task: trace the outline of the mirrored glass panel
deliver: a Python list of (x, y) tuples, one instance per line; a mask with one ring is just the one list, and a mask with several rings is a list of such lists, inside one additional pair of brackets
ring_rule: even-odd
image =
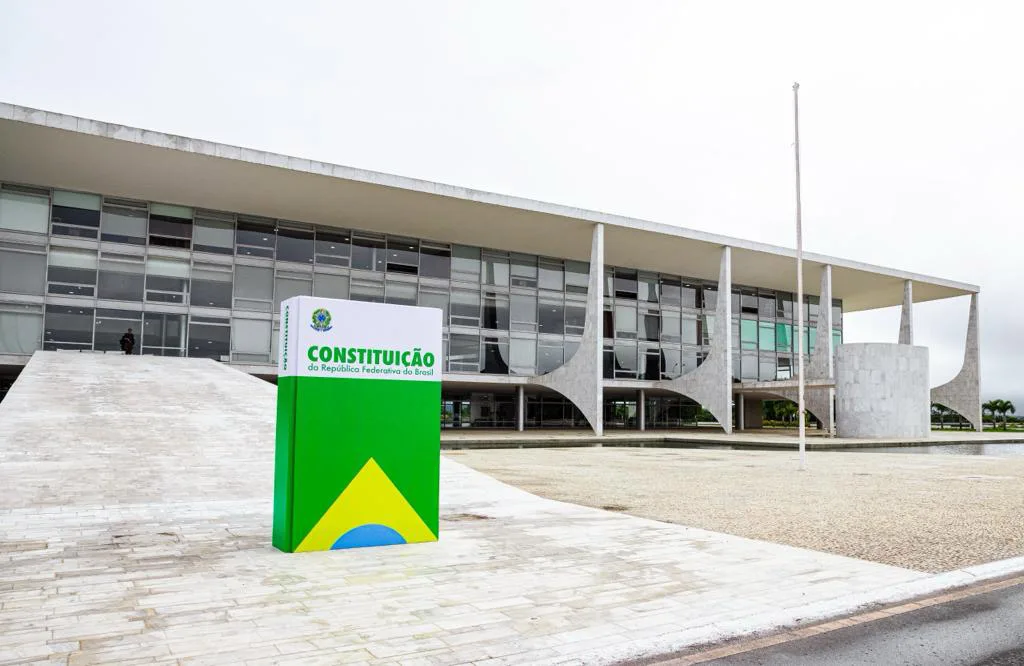
[(94, 309), (90, 307), (51, 305), (46, 305), (45, 312), (44, 349), (49, 350), (87, 350), (92, 349)]

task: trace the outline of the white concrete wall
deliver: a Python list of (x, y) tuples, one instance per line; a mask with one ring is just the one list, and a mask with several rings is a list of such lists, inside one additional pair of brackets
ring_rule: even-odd
[(927, 437), (930, 433), (930, 394), (928, 349), (924, 347), (894, 344), (864, 343), (839, 345), (836, 362), (836, 414), (839, 437), (883, 438), (890, 437)]

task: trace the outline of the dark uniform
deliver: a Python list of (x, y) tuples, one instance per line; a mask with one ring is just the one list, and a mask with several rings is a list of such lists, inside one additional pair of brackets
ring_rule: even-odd
[(124, 351), (126, 355), (132, 355), (135, 344), (135, 336), (130, 330), (124, 334), (120, 340), (120, 348)]

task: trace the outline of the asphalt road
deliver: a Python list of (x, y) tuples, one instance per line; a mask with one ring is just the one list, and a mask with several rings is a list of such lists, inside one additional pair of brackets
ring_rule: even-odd
[(1024, 584), (1022, 584), (822, 634), (709, 662), (717, 666), (770, 665), (774, 664), (828, 666), (876, 664), (889, 666), (918, 665), (997, 666), (1024, 665)]

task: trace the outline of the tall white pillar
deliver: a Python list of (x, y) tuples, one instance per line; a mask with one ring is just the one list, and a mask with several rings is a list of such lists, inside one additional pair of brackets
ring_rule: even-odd
[(638, 429), (641, 431), (645, 431), (646, 411), (645, 389), (638, 389), (637, 398)]
[(517, 409), (516, 424), (516, 431), (523, 432), (525, 428), (525, 395), (524, 386), (521, 385), (517, 387), (517, 401), (516, 405)]
[(738, 427), (740, 431), (745, 430), (745, 397), (743, 393), (739, 393), (738, 420)]
[(913, 284), (911, 280), (904, 281), (904, 288), (899, 335), (899, 344), (913, 345)]

